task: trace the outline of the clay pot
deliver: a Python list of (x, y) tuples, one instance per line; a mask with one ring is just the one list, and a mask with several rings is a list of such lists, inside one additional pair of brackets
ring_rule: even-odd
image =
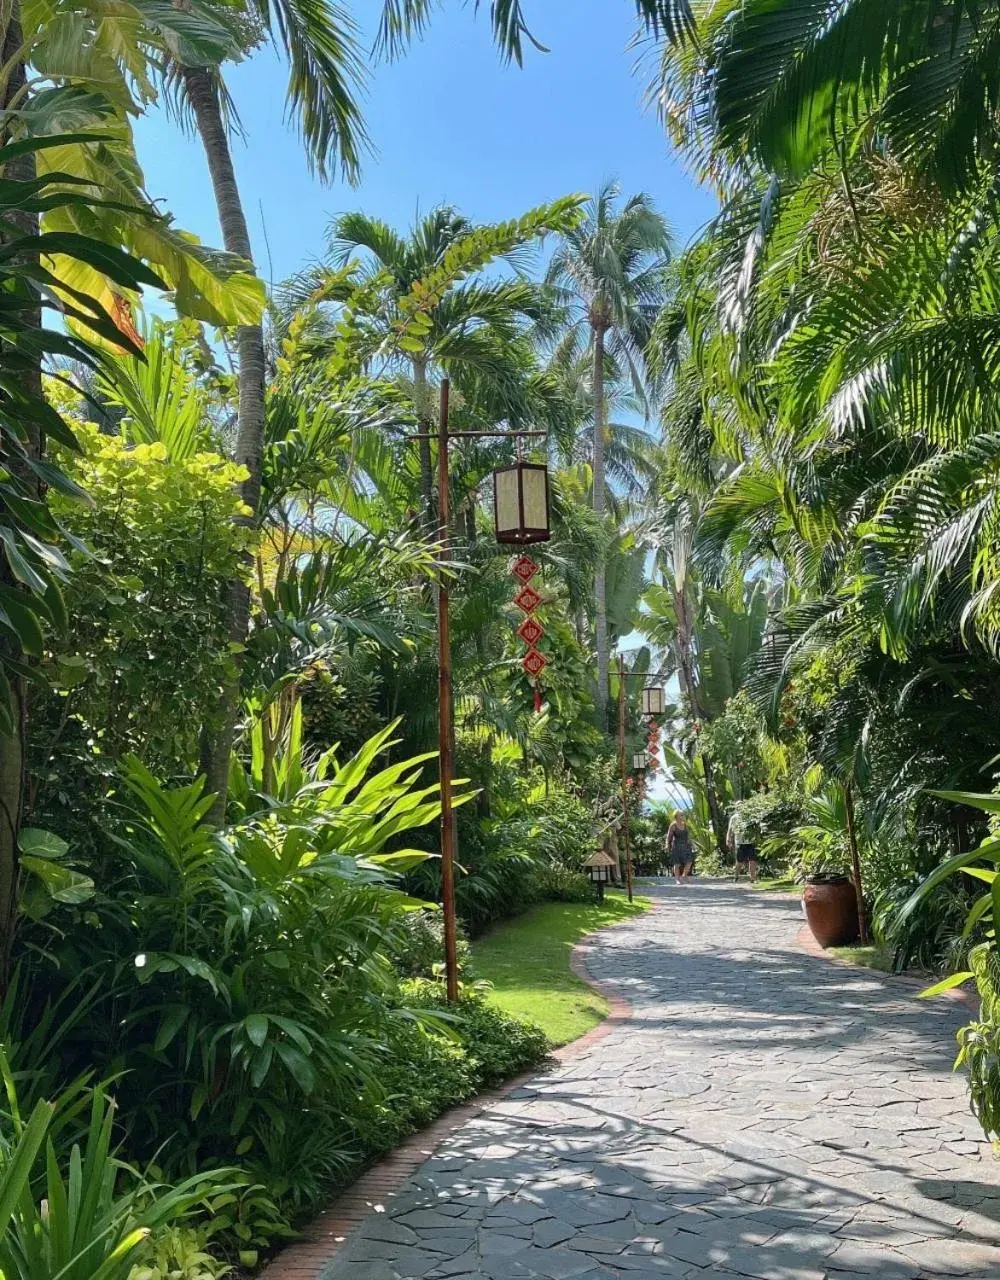
[(812, 933), (821, 947), (846, 946), (858, 941), (859, 931), (856, 893), (852, 880), (845, 875), (828, 875), (809, 876), (803, 894), (803, 900), (806, 919)]

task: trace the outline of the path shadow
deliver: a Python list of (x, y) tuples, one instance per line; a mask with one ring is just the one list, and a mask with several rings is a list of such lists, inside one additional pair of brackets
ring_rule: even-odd
[(669, 1029), (676, 1034), (723, 1032), (727, 1048), (768, 1051), (796, 1047), (810, 1041), (832, 1052), (840, 1049), (867, 1050), (887, 1058), (905, 1051), (912, 1064), (937, 1072), (950, 1073), (955, 1057), (954, 1033), (970, 1016), (964, 1006), (952, 1001), (918, 1002), (915, 988), (875, 971), (847, 968), (801, 951), (755, 949), (750, 940), (730, 939), (723, 953), (699, 952), (696, 962), (690, 952), (672, 947), (669, 938), (636, 940), (624, 934), (620, 943), (610, 936), (587, 958), (590, 972), (629, 1000), (634, 1010), (632, 1025), (637, 1032)]

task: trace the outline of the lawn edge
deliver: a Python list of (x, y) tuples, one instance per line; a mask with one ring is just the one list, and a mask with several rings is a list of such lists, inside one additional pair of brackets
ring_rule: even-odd
[[(300, 1239), (280, 1250), (260, 1271), (260, 1280), (315, 1280), (372, 1210), (392, 1197), (451, 1134), (545, 1070), (545, 1063), (521, 1073), (494, 1090), (486, 1091), (445, 1112), (427, 1126), (413, 1134), (362, 1173), (351, 1185), (340, 1192), (302, 1230)], [(570, 970), (608, 1002), (608, 1012), (598, 1024), (573, 1041), (550, 1051), (548, 1060), (565, 1061), (586, 1050), (632, 1016), (632, 1005), (611, 984), (594, 976), (587, 965), (588, 957), (598, 936), (629, 921), (619, 921), (585, 935), (574, 945), (570, 958)], [(650, 896), (650, 904), (642, 913), (656, 911), (656, 900)]]
[[(559, 1060), (571, 1057), (610, 1034), (617, 1025), (630, 1019), (632, 1012), (632, 1005), (612, 984), (593, 975), (588, 967), (588, 957), (592, 951), (595, 940), (609, 929), (621, 927), (627, 921), (620, 921), (584, 935), (574, 946), (570, 955), (570, 969), (582, 981), (598, 993), (608, 1004), (608, 1011), (596, 1025), (576, 1039), (552, 1051), (551, 1056)], [(656, 911), (655, 898), (649, 897), (649, 905), (643, 909), (643, 913)]]

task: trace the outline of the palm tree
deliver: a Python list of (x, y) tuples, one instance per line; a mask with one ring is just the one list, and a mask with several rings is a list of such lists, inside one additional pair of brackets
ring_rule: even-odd
[(835, 6), (803, 5), (796, 0), (719, 0), (699, 13), (691, 0), (664, 0), (658, 31), (666, 36), (653, 88), (672, 132), (696, 151), (719, 176), (744, 172), (747, 162), (784, 175), (802, 176), (826, 155), (849, 155), (852, 140), (874, 120), (889, 148), (954, 192), (974, 181), (990, 163), (999, 137), (995, 104), (998, 81), (996, 52), (1000, 38), (1000, 7), (995, 0), (915, 0), (907, 5), (878, 0), (845, 0)]
[[(552, 326), (554, 311), (544, 289), (522, 278), (498, 279), (484, 275), (485, 268), (508, 260), (527, 243), (552, 231), (565, 231), (577, 220), (578, 198), (570, 197), (536, 209), (514, 221), (478, 227), (449, 205), (427, 213), (404, 237), (380, 220), (360, 212), (344, 214), (334, 220), (329, 230), (330, 252), (327, 262), (296, 280), (288, 293), (294, 302), (349, 302), (366, 362), (378, 359), (406, 370), (412, 380), (414, 405), (422, 427), (432, 420), (430, 380), (434, 373), (452, 378), (459, 390), (477, 388), (469, 398), (480, 401), (487, 392), (498, 417), (521, 418), (534, 410), (525, 397), (523, 343), (527, 331)], [(420, 440), (421, 491), (430, 524), (434, 524), (430, 441)], [(409, 322), (417, 302), (423, 321), (418, 327)]]
[[(298, 121), (309, 159), (322, 176), (334, 161), (350, 176), (356, 176), (365, 135), (357, 103), (360, 62), (350, 26), (338, 8), (292, 0), (254, 0), (241, 16), (254, 19), (266, 33), (278, 36), (289, 65), (288, 102)], [(171, 74), (182, 87), (204, 149), (226, 250), (252, 267), (253, 255), (249, 231), (234, 168), (224, 110), (224, 89), (217, 66), (179, 64)], [(254, 516), (259, 502), (264, 441), (266, 367), (263, 325), (241, 324), (237, 330), (238, 404), (234, 459), (247, 469), (241, 497)], [(212, 817), (218, 823), (224, 819), (231, 749), (239, 703), (238, 681), (234, 679), (223, 692), (215, 729), (204, 736), (202, 762), (208, 789), (217, 795)], [(250, 592), (243, 582), (234, 579), (229, 591), (230, 638), (237, 647), (245, 643), (249, 624)]]
[[(571, 313), (570, 329), (581, 349), (588, 349), (592, 365), (593, 431), (593, 506), (600, 516), (606, 508), (605, 460), (607, 425), (605, 386), (609, 370), (627, 372), (639, 397), (645, 399), (646, 349), (653, 324), (666, 299), (666, 269), (672, 248), (669, 225), (644, 194), (633, 195), (618, 210), (619, 187), (607, 181), (589, 202), (583, 222), (563, 237), (550, 262), (547, 278)], [(595, 574), (595, 601), (599, 712), (605, 718), (608, 698), (609, 658), (604, 564), (599, 564)]]

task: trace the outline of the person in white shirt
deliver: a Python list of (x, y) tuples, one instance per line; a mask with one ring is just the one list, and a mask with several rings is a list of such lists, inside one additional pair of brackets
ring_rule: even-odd
[(746, 868), (750, 884), (756, 882), (758, 870), (758, 850), (747, 835), (747, 824), (737, 809), (731, 817), (727, 835), (727, 846), (735, 855), (735, 879), (739, 880), (742, 868)]

